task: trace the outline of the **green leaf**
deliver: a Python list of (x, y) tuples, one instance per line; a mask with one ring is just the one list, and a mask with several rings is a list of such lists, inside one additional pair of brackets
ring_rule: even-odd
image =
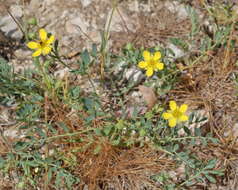
[(217, 144), (219, 144), (219, 140), (216, 138), (210, 138), (208, 139), (212, 141), (212, 143)]
[(188, 44), (186, 42), (179, 38), (170, 38), (170, 40), (174, 45), (179, 47), (183, 49), (183, 50), (187, 50), (188, 48)]
[(29, 147), (30, 143), (28, 142), (21, 141), (17, 141), (14, 147), (15, 149), (19, 151), (24, 149), (28, 147)]
[(216, 159), (212, 159), (211, 161), (210, 159), (204, 169), (211, 169), (215, 167), (217, 160)]
[(64, 131), (64, 132), (69, 133), (70, 131), (70, 129), (62, 122), (58, 122), (58, 126), (62, 128)]
[(189, 117), (189, 124), (192, 124), (195, 116), (195, 114), (196, 113), (192, 112)]
[(195, 9), (190, 6), (186, 6), (186, 9), (190, 17), (191, 22), (192, 26), (191, 36), (195, 36), (198, 32), (199, 31), (199, 27), (198, 16), (195, 10)]
[(45, 139), (47, 137), (45, 133), (41, 128), (37, 127), (35, 129), (38, 135), (39, 135), (43, 138)]
[(144, 137), (146, 134), (146, 130), (142, 128), (142, 129), (139, 130), (139, 133), (141, 137)]
[(175, 152), (179, 149), (179, 145), (177, 144), (175, 144), (173, 148), (173, 152)]
[(212, 183), (216, 183), (216, 179), (213, 177), (209, 175), (205, 174), (205, 177)]
[(94, 130), (95, 134), (99, 136), (103, 135), (102, 134), (102, 133), (101, 129), (97, 128), (95, 129)]
[(120, 137), (117, 139), (112, 141), (112, 144), (116, 146), (120, 144), (121, 140)]
[(95, 155), (99, 153), (101, 150), (101, 145), (97, 145), (93, 152)]
[(58, 171), (56, 175), (56, 179), (55, 183), (58, 189), (61, 185), (62, 184), (64, 184), (62, 182), (64, 174), (62, 170), (61, 170), (59, 171)]
[(124, 121), (123, 120), (119, 120), (116, 125), (116, 128), (120, 130), (121, 130), (127, 126), (124, 125)]
[(191, 135), (191, 132), (189, 128), (185, 126), (183, 126), (183, 128), (185, 132), (187, 135)]
[(191, 186), (195, 184), (195, 181), (188, 181), (184, 184), (186, 184), (186, 186)]
[(201, 143), (202, 141), (203, 146), (207, 146), (207, 140), (205, 138), (201, 138)]
[(54, 45), (54, 49), (56, 52), (57, 55), (58, 53), (58, 49), (59, 41), (57, 40), (55, 40)]
[(195, 146), (196, 142), (196, 139), (194, 138), (192, 138), (190, 142), (191, 147), (192, 146)]
[(52, 126), (51, 124), (46, 124), (46, 126), (50, 131), (51, 132), (54, 134), (57, 134), (58, 131), (53, 127)]
[(94, 42), (92, 45), (92, 52), (91, 52), (93, 57), (96, 57), (97, 55), (97, 46)]
[(47, 185), (51, 180), (52, 178), (53, 168), (49, 168), (48, 170), (47, 177)]
[(195, 126), (195, 136), (201, 136), (201, 132), (200, 128), (196, 128)]
[(103, 131), (106, 136), (109, 136), (110, 133), (114, 127), (112, 126), (108, 126), (104, 128)]
[(5, 165), (5, 161), (1, 156), (0, 158), (0, 169), (3, 169)]
[(87, 68), (89, 66), (90, 62), (90, 56), (88, 50), (85, 50), (82, 54), (81, 52), (81, 58), (83, 63)]
[(218, 175), (219, 176), (223, 176), (224, 175), (224, 171), (222, 170), (214, 170), (207, 172), (210, 174)]

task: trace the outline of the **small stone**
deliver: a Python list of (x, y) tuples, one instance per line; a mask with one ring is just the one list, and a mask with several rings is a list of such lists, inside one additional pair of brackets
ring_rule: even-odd
[(16, 138), (20, 137), (19, 136), (19, 133), (17, 129), (10, 129), (12, 128), (5, 130), (3, 134), (5, 137)]
[(13, 15), (14, 16), (18, 18), (21, 18), (23, 15), (23, 10), (21, 6), (17, 5), (12, 5), (10, 8), (11, 15), (12, 13)]
[(138, 91), (133, 91), (130, 95), (130, 97), (129, 97), (131, 101), (138, 104), (142, 102), (142, 94)]
[(65, 68), (60, 70), (55, 72), (54, 75), (60, 79), (62, 79), (66, 76), (70, 74), (70, 69), (69, 68)]
[(168, 46), (168, 48), (170, 48), (174, 53), (174, 58), (177, 59), (183, 57), (185, 54), (185, 52), (173, 44), (171, 42)]
[[(124, 9), (120, 9), (120, 7), (119, 6), (118, 11), (113, 12), (112, 18), (110, 24), (110, 30), (116, 32), (124, 31), (127, 27), (130, 31), (134, 31), (136, 30), (136, 26), (139, 26), (139, 22), (137, 18), (132, 18), (127, 14), (123, 11), (122, 10)], [(106, 24), (106, 28), (108, 27), (110, 19), (112, 12), (112, 10), (109, 11)], [(126, 28), (124, 24), (124, 23), (126, 23)]]
[(81, 29), (83, 32), (87, 32), (88, 23), (83, 20), (81, 16), (78, 16), (66, 22), (66, 31), (71, 34), (74, 33), (72, 34), (76, 34), (81, 33)]
[(14, 50), (14, 55), (15, 55), (17, 59), (21, 60), (25, 60), (26, 58), (31, 56), (32, 52), (33, 51), (28, 50), (18, 49), (15, 51)]
[(55, 3), (56, 0), (46, 0), (45, 3), (46, 6), (50, 6), (54, 3)]
[(88, 35), (93, 42), (96, 43), (100, 43), (101, 39), (101, 36), (99, 31), (91, 31), (87, 33), (89, 34)]
[(137, 81), (139, 81), (143, 79), (143, 75), (142, 72), (134, 68), (131, 68), (127, 70), (125, 74), (125, 78), (128, 80), (132, 80), (136, 82)]
[[(237, 123), (231, 128), (233, 129), (229, 129), (224, 132), (224, 136), (226, 137), (231, 136), (235, 139), (237, 138), (238, 138), (238, 127), (238, 123)], [(238, 141), (238, 139), (237, 139), (237, 143)]]
[(188, 14), (186, 9), (184, 5), (174, 1), (166, 1), (164, 5), (165, 5), (165, 6), (170, 12), (175, 13), (176, 13), (179, 19), (186, 19), (188, 16)]
[(81, 0), (81, 5), (82, 3), (83, 7), (86, 7), (92, 3), (92, 0)]
[(43, 1), (41, 2), (38, 1), (40, 0), (31, 0), (29, 6), (29, 8), (27, 9), (34, 10), (39, 10), (39, 8), (40, 8)]
[(20, 39), (24, 36), (23, 35), (22, 33), (15, 22), (11, 17), (7, 15), (8, 16), (6, 16), (1, 19), (0, 20), (0, 28), (6, 35), (6, 36), (10, 37), (14, 39)]

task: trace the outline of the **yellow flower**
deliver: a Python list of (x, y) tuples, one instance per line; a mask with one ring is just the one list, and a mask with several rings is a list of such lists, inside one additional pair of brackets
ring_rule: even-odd
[(163, 113), (162, 117), (167, 120), (169, 120), (169, 126), (171, 127), (175, 127), (177, 123), (186, 121), (188, 120), (188, 116), (184, 114), (187, 110), (188, 106), (187, 104), (182, 104), (179, 108), (179, 105), (178, 107), (175, 101), (170, 101), (169, 104), (170, 108), (171, 109), (164, 113)]
[(152, 54), (148, 51), (144, 51), (143, 54), (144, 61), (139, 62), (138, 67), (146, 70), (146, 75), (149, 77), (153, 75), (154, 71), (161, 70), (164, 68), (164, 64), (160, 62), (161, 55), (162, 54), (158, 51), (153, 54)]
[(52, 44), (54, 41), (54, 37), (52, 34), (48, 39), (47, 34), (47, 33), (44, 29), (40, 29), (39, 32), (39, 36), (40, 40), (36, 42), (32, 41), (27, 44), (28, 48), (33, 49), (36, 51), (31, 55), (34, 57), (40, 56), (41, 54), (46, 55), (50, 53), (52, 48)]

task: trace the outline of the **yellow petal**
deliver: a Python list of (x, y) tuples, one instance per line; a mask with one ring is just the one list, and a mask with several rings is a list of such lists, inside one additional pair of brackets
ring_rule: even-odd
[(143, 56), (145, 61), (149, 61), (151, 59), (151, 55), (149, 51), (143, 51)]
[(53, 43), (55, 39), (54, 35), (51, 35), (49, 39), (48, 39), (46, 43), (48, 44), (48, 45)]
[(175, 127), (177, 123), (177, 120), (175, 118), (171, 118), (170, 120), (169, 118), (169, 126), (171, 127)]
[(29, 42), (28, 44), (27, 42), (27, 47), (31, 49), (35, 49), (39, 48), (40, 44), (36, 42)]
[(51, 47), (49, 46), (45, 47), (42, 49), (43, 56), (44, 55), (46, 55), (50, 53), (51, 51)]
[(188, 120), (188, 116), (187, 115), (183, 115), (179, 117), (179, 120), (182, 121), (187, 121)]
[(161, 53), (159, 52), (155, 52), (154, 57), (153, 57), (155, 61), (158, 61), (161, 57)]
[(147, 77), (149, 77), (153, 75), (153, 68), (149, 67), (146, 72)]
[(174, 101), (170, 101), (169, 104), (170, 108), (172, 111), (176, 110), (177, 106), (176, 102)]
[(39, 49), (32, 54), (33, 57), (37, 57), (37, 56), (41, 55), (42, 52), (41, 49)]
[(172, 114), (167, 112), (163, 113), (162, 117), (167, 120), (168, 119), (172, 118)]
[(180, 112), (185, 113), (187, 111), (188, 105), (186, 104), (182, 104), (179, 109)]
[(39, 32), (39, 36), (41, 41), (44, 42), (46, 41), (47, 37), (47, 33), (44, 29), (40, 29)]
[(147, 67), (147, 62), (143, 61), (139, 62), (138, 66), (139, 68), (143, 68)]
[(162, 63), (156, 63), (156, 68), (159, 70), (163, 70), (164, 66), (164, 64)]

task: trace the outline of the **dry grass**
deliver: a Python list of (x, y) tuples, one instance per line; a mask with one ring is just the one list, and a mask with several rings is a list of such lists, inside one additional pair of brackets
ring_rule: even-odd
[[(154, 9), (150, 11), (154, 12), (151, 16), (144, 13), (139, 14), (138, 18), (139, 24), (133, 31), (129, 30), (126, 26), (126, 23), (122, 23), (122, 27), (124, 28), (124, 31), (118, 32), (112, 32), (111, 35), (112, 45), (113, 43), (112, 50), (113, 53), (121, 53), (121, 48), (125, 46), (129, 42), (133, 44), (137, 48), (143, 47), (147, 48), (155, 46), (159, 44), (165, 44), (168, 39), (175, 37), (183, 38), (187, 35), (190, 30), (191, 24), (188, 19), (179, 19), (177, 15), (168, 10), (165, 6), (160, 6), (154, 5)], [(158, 2), (154, 2), (155, 4)]]
[[(151, 175), (164, 171), (172, 169), (174, 167), (174, 163), (170, 161), (162, 154), (148, 147), (140, 148), (123, 149), (112, 146), (106, 139), (98, 138), (96, 141), (88, 146), (88, 142), (80, 143), (74, 145), (70, 144), (70, 149), (67, 148), (68, 153), (71, 158), (72, 151), (76, 149), (82, 149), (78, 152), (72, 154), (77, 158), (77, 163), (74, 167), (74, 173), (82, 179), (84, 183), (88, 185), (89, 189), (108, 189), (112, 188), (120, 190), (124, 189), (137, 190), (141, 189), (141, 187), (146, 187), (150, 189), (159, 189), (158, 184), (155, 184), (150, 178)], [(101, 149), (98, 153), (94, 153), (94, 149), (99, 145)], [(84, 147), (87, 146), (88, 147), (83, 151)], [(83, 185), (81, 187), (83, 190)]]
[(237, 117), (238, 113), (237, 92), (233, 77), (237, 67), (235, 64), (237, 57), (236, 51), (230, 52), (228, 65), (224, 66), (226, 51), (225, 49), (219, 50), (211, 56), (204, 58), (200, 63), (189, 69), (183, 74), (182, 79), (177, 87), (177, 89), (173, 91), (174, 97), (176, 99), (183, 102), (188, 102), (194, 109), (205, 110), (205, 113), (209, 116), (208, 123), (204, 126), (202, 126), (204, 133), (213, 132), (218, 139), (220, 140), (221, 144), (213, 148), (209, 147), (205, 150), (201, 150), (201, 153), (210, 152), (210, 154), (203, 154), (204, 158), (209, 158), (209, 155), (219, 158), (219, 164), (221, 168), (226, 168), (226, 178), (221, 182), (221, 186), (225, 184), (232, 188), (232, 185), (237, 184), (237, 177), (238, 173), (237, 169), (238, 157), (238, 150), (237, 146), (238, 144), (237, 137), (234, 133), (234, 126), (238, 121)]

